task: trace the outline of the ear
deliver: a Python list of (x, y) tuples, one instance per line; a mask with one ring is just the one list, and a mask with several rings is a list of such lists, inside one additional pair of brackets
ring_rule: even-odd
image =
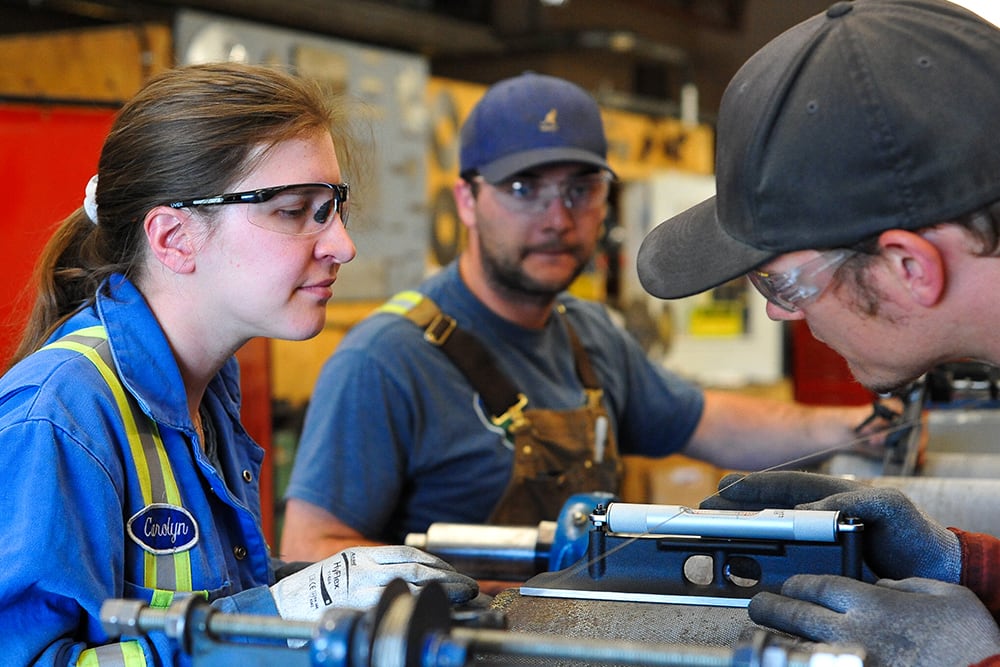
[(458, 179), (453, 187), (453, 194), (459, 219), (466, 227), (471, 229), (475, 224), (475, 211), (476, 201), (472, 185), (464, 179)]
[(929, 307), (938, 303), (943, 296), (945, 285), (945, 260), (943, 254), (936, 245), (917, 233), (899, 229), (893, 229), (882, 233), (879, 238), (879, 247), (900, 282), (905, 285), (916, 302), (923, 307)]
[(167, 269), (176, 273), (189, 273), (194, 271), (196, 240), (193, 235), (193, 229), (190, 223), (191, 213), (184, 209), (175, 209), (165, 206), (157, 206), (148, 212), (144, 220), (144, 228), (152, 254)]

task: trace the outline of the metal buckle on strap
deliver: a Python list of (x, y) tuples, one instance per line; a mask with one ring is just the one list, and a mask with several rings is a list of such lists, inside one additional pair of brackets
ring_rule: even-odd
[(443, 345), (448, 339), (457, 326), (456, 320), (442, 313), (438, 313), (426, 328), (424, 332), (424, 339), (433, 344), (439, 346)]
[(588, 408), (595, 409), (601, 406), (603, 398), (603, 390), (600, 388), (585, 388), (585, 392), (587, 399), (587, 404)]
[(523, 393), (518, 393), (518, 398), (517, 402), (500, 415), (489, 418), (493, 424), (507, 431), (516, 430), (526, 422), (522, 409), (527, 405), (528, 399)]

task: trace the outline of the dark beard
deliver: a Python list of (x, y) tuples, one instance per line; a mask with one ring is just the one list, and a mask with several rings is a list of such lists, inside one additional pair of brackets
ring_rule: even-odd
[(515, 262), (505, 262), (482, 250), (481, 255), (485, 278), (490, 287), (511, 301), (536, 305), (546, 305), (550, 303), (574, 281), (584, 269), (584, 263), (581, 262), (568, 280), (558, 285), (541, 284), (533, 280), (523, 272), (519, 264)]

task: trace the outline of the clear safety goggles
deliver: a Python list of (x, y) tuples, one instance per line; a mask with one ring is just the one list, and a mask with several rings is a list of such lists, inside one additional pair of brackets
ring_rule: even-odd
[(349, 211), (349, 185), (345, 183), (325, 183), (321, 182), (275, 186), (248, 191), (193, 198), (172, 202), (165, 205), (176, 208), (237, 204), (249, 204), (247, 218), (251, 224), (275, 232), (292, 235), (310, 235), (323, 231), (338, 214), (342, 224), (346, 227)]
[(837, 269), (856, 252), (848, 249), (835, 249), (822, 252), (816, 257), (783, 272), (770, 272), (754, 269), (747, 274), (750, 281), (761, 294), (769, 301), (789, 312), (797, 312), (800, 307), (817, 299), (829, 285)]
[[(554, 181), (526, 175), (520, 175), (491, 185), (497, 192), (501, 203), (513, 213), (528, 215), (538, 215), (547, 210), (553, 201), (558, 200), (571, 212), (582, 212), (596, 210), (607, 202), (613, 180), (612, 174), (606, 171), (602, 171), (570, 177), (559, 181)], [(476, 179), (482, 181), (481, 176)]]

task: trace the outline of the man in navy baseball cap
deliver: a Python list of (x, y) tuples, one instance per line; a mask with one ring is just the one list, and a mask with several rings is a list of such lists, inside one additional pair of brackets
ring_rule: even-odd
[(501, 81), (490, 88), (475, 106), (461, 128), (460, 171), (464, 178), (476, 173), (490, 183), (498, 183), (521, 171), (547, 163), (575, 162), (610, 171), (606, 161), (607, 143), (599, 107), (590, 94), (572, 82), (551, 76), (527, 72), (522, 75)]
[[(858, 381), (879, 392), (907, 384), (938, 363), (970, 358), (1000, 365), (1000, 302), (995, 291), (1000, 275), (1000, 31), (971, 12), (944, 0), (858, 0), (838, 3), (780, 35), (751, 57), (726, 88), (718, 116), (716, 196), (657, 226), (643, 241), (637, 261), (644, 288), (663, 299), (692, 295), (744, 274), (768, 300), (767, 311), (772, 320), (805, 320), (816, 337), (843, 354)], [(818, 641), (859, 642), (878, 665), (1000, 665), (1000, 539), (938, 525), (898, 491), (808, 473), (772, 472), (722, 480), (713, 508), (786, 507), (839, 511), (864, 522), (865, 562), (881, 580), (874, 584), (835, 576), (800, 575), (787, 580), (781, 595), (762, 593), (753, 598), (748, 611), (755, 622)]]

